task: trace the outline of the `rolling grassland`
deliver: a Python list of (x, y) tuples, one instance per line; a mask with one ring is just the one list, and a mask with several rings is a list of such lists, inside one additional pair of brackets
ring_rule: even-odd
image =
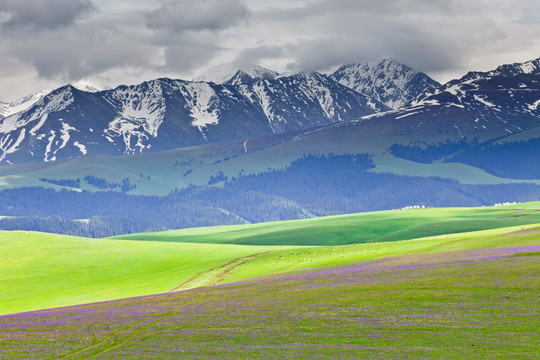
[[(534, 224), (500, 228), (515, 223), (540, 222), (537, 202), (502, 207), (471, 209), (424, 209), (360, 214), (278, 223), (198, 229), (166, 233), (136, 235), (134, 240), (76, 238), (51, 234), (19, 232), (0, 232), (0, 252), (3, 258), (0, 268), (0, 314), (5, 314), (177, 291), (319, 267), (340, 265), (391, 256), (457, 250), (539, 245), (539, 225)], [(237, 239), (250, 239), (250, 245), (218, 244), (223, 243), (243, 243)], [(203, 239), (202, 243), (188, 242), (195, 239)], [(478, 228), (487, 230), (463, 233)], [(186, 232), (190, 237), (177, 236)]]
[(233, 261), (275, 249), (276, 248), (207, 244), (151, 243), (128, 241), (116, 241), (104, 239), (90, 239), (39, 233), (13, 232), (0, 232), (0, 251), (2, 258), (0, 265), (0, 314), (71, 305), (165, 292), (179, 287), (200, 273), (219, 268)]
[[(12, 315), (0, 317), (0, 357), (8, 359), (167, 359), (190, 358), (219, 359), (352, 358), (389, 359), (537, 359), (540, 354), (537, 345), (540, 340), (538, 315), (539, 263), (540, 245), (402, 255), (226, 285), (209, 287), (169, 294)], [(519, 240), (519, 235), (508, 235)]]

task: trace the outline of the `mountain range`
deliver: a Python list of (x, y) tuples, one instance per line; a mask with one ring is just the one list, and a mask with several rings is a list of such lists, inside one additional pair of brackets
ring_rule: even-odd
[[(380, 82), (380, 76), (374, 79), (372, 68), (357, 66), (349, 69), (348, 74), (356, 79), (362, 78), (364, 89), (371, 80), (373, 91), (368, 95), (348, 86), (343, 77), (338, 78), (339, 71), (330, 76), (314, 73), (285, 76), (261, 67), (245, 70), (230, 64), (214, 68), (191, 81), (175, 80), (163, 78), (132, 86), (121, 86), (115, 89), (99, 91), (69, 85), (49, 92), (42, 92), (9, 104), (1, 104), (0, 113), (4, 117), (0, 122), (0, 164), (10, 164), (68, 159), (88, 155), (117, 155), (159, 151), (208, 143), (238, 140), (251, 137), (290, 132), (353, 119), (390, 110), (379, 98), (392, 106), (409, 101), (423, 87), (424, 91), (430, 90), (435, 82), (427, 81), (428, 77), (392, 60), (383, 60), (380, 65), (383, 69), (393, 69), (386, 82)], [(376, 94), (393, 94), (390, 101), (389, 95), (372, 96)]]
[[(540, 58), (522, 63), (504, 65), (492, 71), (474, 72), (434, 88), (430, 86), (400, 109), (393, 109), (322, 74), (300, 74), (255, 80), (252, 74), (232, 67), (229, 72), (217, 71), (219, 78), (205, 77), (208, 82), (161, 79), (139, 85), (92, 93), (68, 86), (49, 93), (29, 109), (7, 117), (0, 124), (0, 130), (12, 126), (8, 139), (15, 139), (16, 151), (4, 153), (3, 161), (20, 164), (0, 167), (0, 215), (14, 218), (0, 219), (0, 227), (103, 236), (120, 233), (197, 226), (281, 220), (373, 210), (391, 209), (414, 206), (476, 206), (507, 202), (540, 200), (540, 88)], [(204, 100), (202, 89), (212, 89), (219, 104)], [(274, 102), (265, 112), (260, 100), (263, 93)], [(333, 116), (321, 105), (323, 97), (332, 100)], [(95, 228), (82, 230), (78, 219), (90, 219)], [(216, 108), (217, 120), (202, 122)], [(245, 83), (237, 85), (224, 83), (244, 78)], [(249, 114), (261, 114), (260, 123)], [(206, 111), (201, 109), (200, 103), (210, 104)], [(129, 153), (143, 153), (123, 156), (130, 143)], [(178, 146), (180, 132), (185, 142)], [(201, 110), (195, 117), (192, 109)]]

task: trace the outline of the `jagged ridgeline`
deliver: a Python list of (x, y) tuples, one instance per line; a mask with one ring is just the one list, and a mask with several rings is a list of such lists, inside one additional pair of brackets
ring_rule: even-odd
[(87, 155), (118, 155), (161, 151), (181, 147), (242, 139), (252, 137), (294, 131), (344, 121), (387, 110), (387, 106), (347, 87), (323, 75), (315, 74), (302, 74), (274, 79), (253, 79), (244, 84), (233, 85), (165, 79), (160, 79), (133, 86), (122, 86), (113, 90), (96, 92), (84, 92), (72, 86), (62, 87), (41, 97), (33, 97), (28, 108), (0, 120), (0, 163), (7, 164), (48, 161), (75, 158)]

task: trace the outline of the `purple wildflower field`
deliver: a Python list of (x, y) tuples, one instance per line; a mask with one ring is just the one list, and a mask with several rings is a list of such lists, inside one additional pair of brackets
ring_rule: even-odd
[(290, 273), (282, 276), (161, 295), (12, 315), (0, 317), (0, 359), (301, 359), (528, 359), (538, 359), (540, 355), (539, 345), (540, 246), (525, 247), (473, 250), (394, 257), (307, 272)]

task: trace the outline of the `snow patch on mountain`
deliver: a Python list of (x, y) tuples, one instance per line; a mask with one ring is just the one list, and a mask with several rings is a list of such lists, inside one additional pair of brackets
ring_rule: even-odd
[(160, 80), (156, 80), (135, 86), (125, 87), (120, 87), (114, 90), (108, 102), (117, 107), (118, 114), (108, 125), (104, 132), (108, 141), (115, 144), (113, 138), (117, 137), (121, 137), (125, 146), (124, 154), (131, 154), (137, 152), (141, 152), (148, 146), (144, 145), (150, 136), (154, 138), (158, 136), (158, 131), (164, 119), (166, 109), (166, 105), (162, 87)]
[(46, 162), (51, 161), (51, 159), (49, 159), (49, 155), (51, 152), (53, 142), (56, 136), (56, 132), (53, 130), (50, 131), (50, 137), (49, 135), (48, 142), (46, 148), (44, 160)]
[(209, 125), (217, 125), (219, 122), (219, 99), (214, 89), (207, 83), (192, 83), (184, 85), (185, 95), (185, 99), (189, 107), (190, 115), (193, 120), (190, 124), (199, 128), (206, 127)]
[(30, 130), (29, 134), (34, 136), (35, 135), (36, 135), (38, 131), (45, 123), (48, 117), (48, 113), (45, 113), (40, 119), (40, 121)]
[(280, 121), (281, 118), (275, 116), (274, 111), (272, 104), (272, 98), (267, 88), (266, 83), (261, 81), (257, 83), (253, 86), (253, 93), (254, 94), (249, 94), (249, 98), (253, 100), (253, 95), (255, 95), (256, 100), (261, 107), (267, 119), (268, 119), (269, 125), (274, 133), (277, 133), (272, 123), (276, 120)]
[(16, 141), (8, 134), (7, 136), (3, 137), (0, 138), (0, 151), (2, 151), (1, 155), (0, 156), (0, 161), (2, 161), (8, 154), (16, 152), (24, 139), (26, 135), (26, 129), (22, 129)]
[(540, 100), (537, 101), (532, 104), (529, 104), (528, 107), (531, 111), (537, 110), (540, 105)]
[[(309, 86), (310, 90), (314, 95), (323, 110), (328, 118), (333, 119), (336, 113), (335, 102), (332, 94), (328, 86), (322, 82), (320, 76), (311, 75), (307, 75), (307, 83)], [(339, 114), (338, 115), (339, 119), (337, 120), (341, 121)]]
[(81, 91), (92, 93), (96, 93), (102, 90), (100, 90), (84, 82), (80, 81), (70, 84), (72, 86), (77, 89)]
[(77, 141), (75, 141), (74, 144), (74, 146), (78, 147), (82, 155), (86, 155), (88, 152), (85, 145), (82, 144)]
[(165, 100), (160, 82), (158, 80), (145, 83), (139, 86), (124, 88), (119, 88), (115, 90), (114, 98), (120, 102), (121, 106), (118, 117), (112, 122), (116, 124), (113, 128), (121, 130), (124, 128), (129, 129), (133, 128), (133, 124), (137, 127), (143, 127), (145, 131), (155, 138), (159, 128), (163, 120), (166, 109)]
[(486, 96), (482, 96), (474, 94), (476, 95), (473, 96), (475, 100), (489, 107), (494, 108), (497, 110), (500, 110), (496, 107), (498, 106), (492, 102), (489, 101)]

